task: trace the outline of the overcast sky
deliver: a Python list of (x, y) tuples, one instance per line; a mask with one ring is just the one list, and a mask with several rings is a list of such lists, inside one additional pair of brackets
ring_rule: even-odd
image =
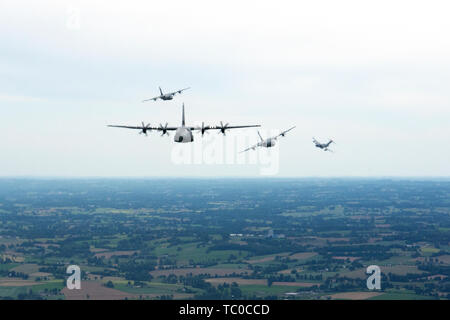
[[(291, 134), (280, 140), (270, 157), (277, 162), (276, 176), (450, 176), (450, 4), (446, 1), (220, 1), (125, 1), (117, 4), (112, 1), (17, 1), (2, 0), (0, 4), (0, 176), (260, 176), (262, 163), (250, 164), (248, 154), (242, 163), (211, 164), (203, 160), (196, 164), (179, 164), (174, 157), (177, 151), (203, 147), (206, 140), (215, 145), (245, 137), (244, 145), (258, 142), (256, 130), (237, 130), (224, 137), (213, 132), (202, 140), (199, 134), (193, 144), (181, 146), (155, 132), (146, 137), (132, 130), (106, 128), (107, 124), (168, 123), (173, 126), (181, 124), (181, 103), (186, 105), (187, 124), (218, 124), (220, 120), (234, 124), (262, 124), (261, 133), (266, 136), (297, 125)], [(191, 86), (190, 90), (170, 101), (140, 102), (157, 94), (159, 86), (168, 91)], [(312, 137), (325, 141), (330, 138), (335, 139), (334, 153), (323, 152), (313, 146)], [(238, 158), (239, 144), (226, 151), (224, 157)]]

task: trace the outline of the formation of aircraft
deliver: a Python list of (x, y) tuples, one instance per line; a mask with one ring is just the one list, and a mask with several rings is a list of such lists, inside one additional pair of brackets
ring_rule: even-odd
[(254, 150), (258, 147), (262, 147), (269, 148), (275, 146), (276, 142), (276, 140), (280, 137), (284, 137), (286, 134), (288, 132), (296, 127), (297, 126), (294, 126), (289, 129), (282, 132), (276, 136), (265, 139), (263, 139), (259, 132), (260, 131), (257, 131), (260, 139), (260, 142), (240, 152), (245, 152), (249, 150)]
[(160, 95), (156, 97), (148, 99), (143, 100), (142, 102), (150, 101), (151, 100), (155, 101), (159, 99), (164, 100), (172, 100), (173, 98), (177, 93), (180, 94), (184, 91), (190, 89), (190, 87), (178, 90), (173, 92), (167, 93), (163, 93), (163, 92), (160, 86), (159, 88), (160, 92)]
[(182, 119), (181, 126), (175, 127), (169, 127), (167, 122), (164, 127), (161, 123), (158, 127), (153, 127), (149, 124), (142, 122), (142, 126), (109, 125), (107, 127), (115, 127), (120, 128), (135, 129), (140, 130), (139, 134), (143, 134), (147, 135), (147, 132), (154, 131), (160, 131), (162, 137), (166, 134), (169, 135), (169, 131), (175, 131), (174, 141), (180, 143), (194, 142), (193, 131), (198, 130), (202, 135), (208, 130), (219, 130), (219, 133), (225, 134), (226, 130), (242, 128), (259, 127), (261, 125), (249, 125), (231, 126), (227, 123), (224, 125), (222, 121), (220, 122), (220, 126), (205, 126), (203, 122), (201, 127), (186, 126), (185, 121), (185, 117), (184, 104), (183, 102), (182, 111)]
[[(230, 126), (229, 123), (224, 124), (221, 120), (219, 126), (205, 126), (204, 122), (202, 122), (202, 127), (186, 126), (185, 119), (184, 102), (182, 108), (182, 119), (181, 126), (169, 127), (167, 121), (164, 126), (160, 123), (159, 126), (152, 126), (143, 122), (139, 126), (116, 125), (108, 125), (108, 127), (113, 127), (140, 130), (138, 134), (145, 134), (147, 137), (147, 132), (156, 131), (161, 132), (161, 136), (168, 135), (170, 131), (175, 131), (174, 141), (178, 143), (184, 143), (193, 142), (194, 140), (193, 132), (197, 131), (201, 133), (202, 137), (208, 130), (219, 130), (218, 133), (222, 133), (225, 137), (226, 133), (226, 130), (242, 128), (260, 127), (260, 125), (248, 125)], [(282, 132), (276, 136), (264, 139), (262, 138), (261, 134), (257, 131), (260, 141), (256, 144), (240, 152), (245, 152), (250, 150), (254, 150), (259, 147), (269, 148), (275, 146), (276, 142), (279, 137), (284, 137), (286, 133), (294, 129), (296, 125)], [(159, 87), (160, 95), (152, 98), (143, 100), (142, 102), (150, 101), (151, 100), (155, 101), (159, 99), (164, 100), (172, 100), (176, 94), (180, 94), (184, 91), (190, 89), (189, 87), (168, 93), (163, 93), (161, 87)], [(331, 140), (326, 143), (320, 143), (314, 137), (313, 139), (315, 146), (325, 151), (334, 152), (328, 147), (335, 141)]]
[(322, 143), (318, 142), (314, 137), (313, 140), (313, 141), (316, 147), (321, 149), (325, 151), (328, 151), (333, 152), (329, 147), (331, 143), (335, 143), (334, 141), (330, 139), (327, 143)]

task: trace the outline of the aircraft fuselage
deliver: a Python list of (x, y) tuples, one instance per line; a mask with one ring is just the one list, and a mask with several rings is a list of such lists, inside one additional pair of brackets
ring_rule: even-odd
[(316, 143), (316, 147), (323, 149), (325, 149), (332, 143), (331, 141), (329, 142), (325, 144), (326, 143), (320, 144), (321, 143)]
[(262, 146), (267, 148), (274, 147), (276, 143), (277, 142), (273, 139), (267, 139), (263, 142)]
[(182, 126), (177, 129), (175, 133), (174, 142), (180, 143), (184, 143), (193, 142), (194, 140), (194, 138), (192, 132), (189, 128)]

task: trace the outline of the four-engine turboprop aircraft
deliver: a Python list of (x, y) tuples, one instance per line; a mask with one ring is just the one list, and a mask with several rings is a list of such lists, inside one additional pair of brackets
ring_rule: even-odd
[(144, 100), (142, 102), (150, 101), (151, 100), (156, 101), (157, 99), (166, 100), (172, 100), (173, 98), (177, 93), (180, 94), (185, 90), (189, 89), (189, 87), (187, 88), (181, 89), (173, 92), (167, 93), (164, 94), (161, 88), (162, 87), (159, 87), (160, 93), (160, 95), (156, 97)]
[(202, 135), (208, 130), (220, 130), (219, 132), (225, 135), (225, 131), (231, 129), (245, 128), (254, 127), (260, 127), (260, 125), (251, 125), (231, 126), (230, 127), (228, 123), (224, 125), (221, 120), (220, 126), (205, 126), (203, 122), (201, 127), (185, 126), (185, 119), (184, 104), (183, 102), (182, 111), (182, 121), (181, 126), (177, 127), (168, 127), (168, 122), (163, 127), (161, 123), (158, 127), (153, 127), (148, 124), (146, 126), (144, 122), (142, 122), (142, 126), (135, 126), (113, 125), (108, 125), (108, 127), (113, 127), (142, 130), (138, 133), (147, 135), (147, 131), (151, 131), (153, 130), (162, 132), (161, 137), (165, 134), (169, 135), (169, 131), (175, 131), (174, 141), (180, 143), (185, 143), (194, 141), (193, 132), (195, 130), (199, 130)]
[[(220, 126), (205, 126), (203, 121), (201, 127), (185, 126), (185, 119), (184, 104), (183, 102), (182, 113), (182, 124), (178, 127), (169, 127), (167, 122), (164, 127), (161, 123), (158, 127), (153, 127), (149, 124), (142, 122), (141, 126), (110, 125), (107, 127), (115, 127), (140, 130), (139, 134), (143, 134), (147, 135), (147, 132), (154, 131), (160, 131), (162, 136), (166, 134), (169, 135), (169, 131), (175, 131), (174, 141), (180, 143), (194, 142), (193, 131), (198, 130), (203, 136), (206, 131), (211, 130), (221, 130), (218, 132), (225, 135), (226, 130), (231, 129), (255, 127), (260, 127), (260, 125), (253, 125), (231, 126), (227, 123), (224, 125), (221, 120)], [(259, 147), (269, 148), (275, 146), (277, 140), (280, 136), (284, 137), (286, 133), (295, 128), (295, 126), (282, 132), (279, 135), (265, 139), (263, 139), (258, 131), (260, 141), (256, 144), (240, 152), (245, 152), (249, 150), (254, 150)], [(143, 100), (142, 102), (153, 100), (154, 101), (159, 99), (164, 100), (172, 100), (177, 93), (180, 94), (185, 90), (190, 89), (189, 87), (168, 93), (163, 93), (162, 89), (159, 86), (160, 95), (150, 99)], [(314, 137), (313, 139), (315, 146), (325, 151), (334, 152), (328, 147), (335, 141), (331, 140), (326, 143), (320, 143)]]
[(258, 134), (260, 138), (260, 142), (240, 152), (245, 152), (249, 150), (254, 150), (258, 147), (262, 147), (269, 148), (275, 146), (276, 142), (276, 141), (279, 137), (283, 137), (287, 134), (286, 133), (295, 128), (295, 126), (289, 129), (282, 132), (278, 135), (270, 138), (264, 139), (263, 139), (258, 130)]
[(329, 147), (331, 143), (335, 143), (334, 141), (330, 139), (329, 142), (325, 143), (321, 143), (319, 142), (314, 138), (313, 137), (313, 141), (315, 145), (315, 146), (325, 151), (328, 151), (333, 152)]

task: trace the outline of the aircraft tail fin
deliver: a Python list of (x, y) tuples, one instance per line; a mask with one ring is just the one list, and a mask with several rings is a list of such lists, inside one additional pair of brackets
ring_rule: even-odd
[(258, 130), (257, 132), (261, 140), (261, 141), (265, 141), (264, 140), (260, 134)]
[(185, 126), (185, 115), (184, 104), (183, 102), (182, 109), (182, 126)]
[(161, 87), (159, 87), (160, 94), (163, 95), (164, 95), (162, 91)]

